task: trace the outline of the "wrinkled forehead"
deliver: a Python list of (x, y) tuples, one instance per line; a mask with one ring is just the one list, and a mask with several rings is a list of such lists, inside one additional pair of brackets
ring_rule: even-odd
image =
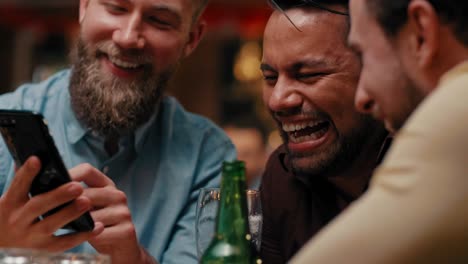
[(263, 52), (263, 63), (277, 70), (286, 69), (290, 70), (298, 68), (318, 68), (322, 69), (336, 67), (345, 61), (348, 60), (351, 52), (346, 44), (346, 35), (348, 27), (348, 23), (345, 17), (319, 11), (296, 9), (291, 9), (286, 13), (291, 21), (290, 22), (286, 16), (280, 12), (273, 13), (268, 22), (264, 33)]

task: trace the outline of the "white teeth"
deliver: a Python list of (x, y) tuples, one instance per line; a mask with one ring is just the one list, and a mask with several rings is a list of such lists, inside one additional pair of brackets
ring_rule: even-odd
[(284, 124), (283, 125), (283, 130), (287, 132), (295, 131), (295, 126), (291, 124), (292, 125)]
[(295, 137), (291, 135), (289, 135), (289, 140), (294, 143), (299, 143), (307, 141), (316, 140), (323, 136), (326, 132), (326, 131), (321, 130), (316, 132), (315, 132), (309, 135), (307, 135), (299, 137)]
[(140, 66), (139, 64), (127, 62), (114, 57), (109, 57), (109, 60), (114, 64), (122, 68), (134, 69)]
[(290, 141), (294, 143), (298, 143), (312, 140), (316, 140), (323, 136), (326, 132), (327, 130), (322, 129), (311, 134), (297, 137), (292, 132), (298, 131), (303, 129), (307, 127), (313, 127), (325, 121), (321, 120), (317, 120), (315, 121), (310, 121), (299, 123), (293, 124), (289, 124), (283, 123), (282, 127), (284, 131), (288, 133)]
[(297, 131), (303, 129), (307, 127), (313, 127), (324, 121), (310, 121), (308, 122), (304, 122), (296, 124), (289, 124), (283, 123), (282, 127), (285, 132), (292, 132)]

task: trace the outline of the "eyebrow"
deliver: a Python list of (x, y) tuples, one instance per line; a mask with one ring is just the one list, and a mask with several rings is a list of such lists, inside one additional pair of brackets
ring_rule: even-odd
[(265, 71), (276, 71), (274, 68), (269, 65), (265, 63), (261, 63), (260, 68), (260, 70)]
[(154, 5), (151, 7), (151, 11), (156, 12), (162, 12), (169, 13), (175, 16), (178, 22), (180, 22), (182, 21), (182, 17), (179, 11), (167, 5), (163, 5), (159, 4), (158, 5)]
[[(178, 23), (179, 23), (182, 21), (182, 17), (179, 11), (170, 6), (163, 4), (155, 4), (150, 8), (151, 12), (165, 12), (173, 14), (176, 18)], [(117, 1), (122, 1), (128, 3), (128, 4), (132, 4), (133, 0), (119, 0)]]
[(326, 68), (330, 67), (330, 63), (328, 60), (320, 59), (308, 59), (310, 60), (305, 60), (294, 63), (291, 68), (295, 70), (298, 70), (305, 67), (312, 68)]
[[(288, 67), (291, 71), (296, 71), (306, 67), (309, 68), (328, 68), (332, 66), (328, 60), (310, 59), (311, 60), (306, 60), (297, 62)], [(261, 63), (260, 68), (260, 70), (265, 71), (271, 71), (275, 72), (278, 71), (271, 66), (265, 63)]]

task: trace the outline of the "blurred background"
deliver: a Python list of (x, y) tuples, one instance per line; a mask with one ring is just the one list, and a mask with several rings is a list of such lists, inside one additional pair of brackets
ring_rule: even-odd
[[(262, 53), (261, 48), (262, 33), (271, 10), (267, 5), (265, 0), (211, 0), (204, 16), (208, 23), (208, 32), (198, 48), (181, 66), (168, 92), (179, 99), (186, 109), (205, 116), (222, 126), (224, 124), (235, 125), (236, 121), (248, 118), (259, 124), (264, 132), (268, 149), (275, 148), (279, 143), (279, 139), (261, 98), (262, 77), (259, 68)], [(0, 94), (16, 89), (21, 84), (27, 82), (37, 82), (46, 78), (56, 71), (67, 67), (69, 63), (68, 56), (70, 48), (78, 33), (78, 0), (0, 0)]]

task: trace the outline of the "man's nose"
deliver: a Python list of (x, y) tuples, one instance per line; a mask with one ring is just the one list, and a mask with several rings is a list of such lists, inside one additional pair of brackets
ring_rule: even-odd
[(268, 105), (271, 111), (275, 112), (279, 115), (289, 113), (291, 109), (295, 109), (300, 108), (303, 102), (303, 98), (295, 87), (294, 83), (288, 81), (280, 78), (273, 88), (269, 88), (273, 90), (272, 91), (268, 101)]
[(374, 108), (374, 101), (368, 94), (361, 84), (359, 84), (355, 95), (355, 107), (358, 111), (366, 114), (370, 114), (372, 111), (373, 106)]
[(130, 16), (122, 22), (121, 26), (114, 31), (113, 36), (113, 40), (116, 44), (122, 48), (127, 49), (141, 49), (145, 47), (146, 42), (144, 37), (142, 33), (142, 20), (138, 13)]

